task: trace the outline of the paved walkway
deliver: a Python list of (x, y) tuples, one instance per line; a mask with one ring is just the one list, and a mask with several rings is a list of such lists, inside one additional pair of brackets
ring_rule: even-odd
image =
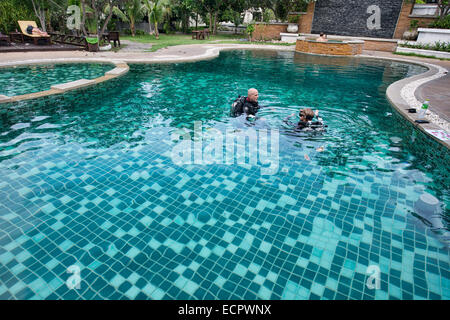
[(152, 45), (153, 44), (137, 42), (128, 40), (121, 40), (121, 45), (123, 45), (123, 48), (119, 51), (122, 53), (126, 52), (127, 53), (142, 53), (147, 51), (151, 49)]
[[(430, 110), (436, 113), (443, 119), (450, 122), (450, 75), (429, 82), (419, 87), (415, 94), (416, 97), (419, 101), (430, 100)], [(450, 61), (443, 61), (436, 59), (422, 58), (411, 56), (398, 55), (386, 52), (374, 51), (363, 51), (364, 54), (376, 57), (384, 57), (398, 59), (405, 59), (411, 61), (416, 61), (428, 63), (440, 66), (450, 71)]]

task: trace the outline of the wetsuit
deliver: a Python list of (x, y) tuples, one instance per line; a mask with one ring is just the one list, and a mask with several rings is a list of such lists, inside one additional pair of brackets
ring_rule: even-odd
[(295, 130), (302, 130), (306, 129), (311, 130), (316, 130), (316, 129), (320, 130), (324, 130), (325, 126), (326, 128), (328, 126), (324, 125), (321, 118), (318, 118), (319, 121), (300, 121), (296, 124), (288, 120), (292, 116), (290, 116), (282, 120), (287, 124), (295, 128)]
[(246, 97), (245, 102), (243, 108), (243, 113), (248, 114), (246, 115), (251, 115), (255, 116), (258, 111), (259, 111), (260, 107), (258, 103), (259, 102), (253, 102), (247, 99)]
[(259, 102), (253, 102), (248, 100), (248, 97), (240, 97), (233, 103), (232, 110), (232, 116), (237, 117), (241, 116), (242, 114), (251, 115), (255, 116), (258, 111), (259, 111), (260, 107), (258, 103)]

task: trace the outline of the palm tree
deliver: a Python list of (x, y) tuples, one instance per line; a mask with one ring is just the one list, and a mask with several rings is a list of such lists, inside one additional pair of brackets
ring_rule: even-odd
[(125, 14), (129, 20), (131, 32), (133, 37), (135, 36), (136, 32), (136, 21), (140, 21), (144, 16), (147, 10), (147, 9), (142, 0), (130, 0), (126, 3), (125, 10)]
[(158, 23), (160, 23), (161, 22), (165, 12), (167, 9), (168, 1), (166, 0), (153, 0), (155, 1), (146, 0), (145, 4), (147, 8), (148, 17), (148, 21), (149, 25), (154, 23), (155, 31), (155, 35), (156, 39), (159, 39)]

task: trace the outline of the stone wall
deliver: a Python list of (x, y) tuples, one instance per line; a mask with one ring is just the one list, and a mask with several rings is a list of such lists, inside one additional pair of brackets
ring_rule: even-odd
[(252, 36), (252, 41), (259, 40), (280, 40), (281, 38), (281, 33), (286, 33), (287, 31), (288, 24), (286, 23), (282, 23), (270, 24), (258, 23), (260, 24), (255, 24), (255, 30)]
[[(329, 13), (325, 10), (327, 16), (323, 17), (323, 12), (319, 8), (316, 12), (316, 3), (313, 2), (308, 5), (307, 13), (301, 14), (299, 25), (299, 33), (307, 34), (324, 32), (330, 34), (354, 36), (358, 36), (373, 37), (373, 35), (367, 35), (357, 34), (357, 28), (353, 29), (353, 25), (357, 23), (356, 21), (346, 21), (352, 30), (347, 34), (341, 33), (333, 29), (321, 30), (316, 27), (313, 31), (313, 20), (320, 21), (326, 19), (331, 19), (326, 23), (335, 24), (343, 24), (343, 20), (349, 19), (352, 20), (355, 14), (351, 13), (352, 7), (351, 1), (345, 2), (347, 3), (344, 7), (341, 0), (319, 0), (318, 5), (333, 1), (339, 7), (335, 11), (332, 7)], [(394, 30), (392, 35), (387, 38), (401, 39), (404, 32), (409, 29), (412, 20), (419, 20), (419, 27), (426, 27), (437, 18), (427, 17), (411, 16), (413, 10), (414, 4), (407, 0), (394, 0), (396, 8), (402, 7), (398, 14), (393, 16), (387, 21), (383, 15), (383, 11), (381, 11), (382, 16), (381, 25), (382, 28), (389, 20), (390, 25), (389, 30)], [(394, 48), (392, 44), (379, 44), (375, 43), (366, 45), (372, 50), (377, 44), (384, 51), (391, 50), (388, 48)], [(365, 11), (362, 15), (364, 21), (358, 22), (360, 26), (367, 28), (367, 19), (370, 15)], [(366, 3), (374, 4), (381, 1), (363, 1), (358, 1), (358, 4), (368, 2)], [(347, 17), (341, 17), (340, 11), (347, 11)], [(337, 30), (341, 27), (337, 26)]]
[(311, 33), (313, 19), (314, 17), (315, 4), (316, 3), (312, 2), (308, 4), (308, 6), (306, 14), (301, 16), (300, 20), (299, 29), (299, 33)]
[(436, 18), (430, 17), (422, 17), (412, 16), (411, 13), (413, 10), (414, 4), (406, 1), (404, 1), (403, 5), (395, 32), (394, 37), (396, 39), (401, 39), (404, 32), (410, 28), (410, 24), (412, 20), (419, 20), (419, 27), (427, 27), (431, 23), (436, 20)]
[(307, 53), (330, 55), (348, 56), (362, 54), (363, 47), (363, 43), (345, 43), (319, 42), (304, 40), (297, 40), (296, 47), (296, 51)]
[(393, 38), (397, 23), (402, 7), (403, 0), (348, 0), (344, 1), (340, 0), (318, 0), (315, 5), (314, 15), (311, 33), (317, 34), (323, 32), (328, 34), (354, 36), (381, 38)]
[(397, 47), (397, 42), (383, 41), (370, 40), (364, 39), (364, 43), (363, 50), (377, 51), (394, 52), (396, 51)]

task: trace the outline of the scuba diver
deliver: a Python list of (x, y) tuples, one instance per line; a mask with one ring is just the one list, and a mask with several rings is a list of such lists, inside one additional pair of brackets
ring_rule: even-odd
[[(317, 110), (314, 112), (311, 108), (301, 109), (299, 113), (300, 120), (297, 124), (290, 122), (289, 119), (296, 114), (292, 114), (283, 120), (284, 122), (290, 126), (295, 127), (295, 130), (299, 130), (312, 131), (310, 130), (319, 131), (324, 131), (327, 126), (323, 124), (323, 119), (319, 117), (319, 111)], [(316, 117), (316, 121), (313, 121), (314, 117)]]
[(246, 114), (248, 118), (254, 118), (261, 107), (259, 106), (258, 101), (258, 92), (255, 88), (248, 89), (248, 97), (243, 97), (239, 96), (233, 103), (231, 109), (230, 115), (233, 117), (238, 117), (242, 115), (242, 114)]

